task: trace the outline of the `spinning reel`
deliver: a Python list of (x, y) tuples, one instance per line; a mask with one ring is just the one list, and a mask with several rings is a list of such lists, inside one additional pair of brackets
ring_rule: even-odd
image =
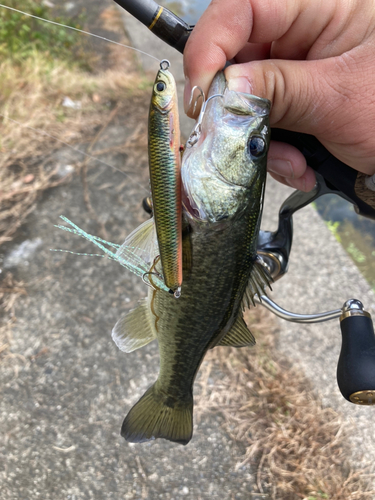
[[(342, 308), (322, 313), (308, 315), (296, 314), (283, 309), (266, 296), (262, 296), (256, 301), (284, 320), (299, 323), (316, 323), (339, 318), (342, 337), (342, 345), (337, 368), (337, 379), (340, 390), (345, 399), (355, 404), (364, 405), (375, 405), (375, 339), (373, 323), (370, 314), (364, 310), (363, 304), (358, 299), (349, 299), (343, 304)], [(292, 217), (295, 212), (325, 194), (334, 193), (343, 196), (337, 189), (330, 188), (322, 174), (316, 173), (317, 183), (314, 189), (307, 193), (296, 191), (284, 201), (280, 209), (278, 229), (274, 232), (260, 231), (258, 242), (258, 253), (262, 258), (275, 281), (281, 278), (287, 271), (293, 236), (293, 224)]]

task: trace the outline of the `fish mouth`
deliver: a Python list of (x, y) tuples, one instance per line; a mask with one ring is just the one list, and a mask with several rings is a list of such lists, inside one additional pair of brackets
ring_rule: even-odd
[(211, 84), (208, 94), (207, 99), (216, 94), (222, 94), (225, 100), (217, 103), (212, 102), (211, 107), (214, 109), (215, 105), (222, 106), (227, 110), (235, 114), (246, 114), (260, 116), (265, 116), (269, 114), (271, 107), (271, 101), (267, 99), (252, 94), (230, 90), (223, 71), (219, 71), (215, 76)]
[(234, 114), (239, 115), (255, 116), (261, 118), (269, 115), (271, 107), (271, 101), (251, 94), (238, 92), (226, 89), (224, 96), (224, 108), (228, 111)]
[(182, 203), (184, 210), (184, 211), (189, 217), (189, 218), (203, 222), (205, 222), (205, 220), (200, 217), (198, 208), (193, 207), (188, 196), (183, 189), (182, 194)]

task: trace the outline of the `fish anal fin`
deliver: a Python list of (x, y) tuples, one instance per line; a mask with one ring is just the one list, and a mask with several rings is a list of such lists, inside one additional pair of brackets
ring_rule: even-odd
[(248, 328), (242, 316), (240, 315), (235, 322), (227, 334), (222, 338), (220, 342), (215, 345), (220, 346), (224, 346), (240, 348), (240, 347), (251, 346), (256, 343), (254, 337)]
[(112, 338), (120, 350), (128, 353), (144, 346), (156, 338), (155, 333), (153, 329), (148, 307), (147, 299), (143, 299), (136, 308), (132, 310), (124, 316), (117, 322), (112, 331)]
[(192, 436), (193, 426), (193, 400), (192, 396), (183, 404), (179, 403), (171, 404), (166, 395), (158, 392), (154, 384), (146, 392), (139, 401), (135, 404), (126, 417), (121, 428), (121, 434), (128, 442), (139, 443), (161, 438), (181, 444), (186, 445), (190, 440)]

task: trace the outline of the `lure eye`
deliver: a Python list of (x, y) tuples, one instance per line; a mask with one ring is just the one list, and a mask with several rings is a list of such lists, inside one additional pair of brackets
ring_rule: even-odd
[(166, 86), (164, 82), (158, 82), (156, 85), (156, 87), (157, 91), (162, 92), (165, 90)]
[(264, 139), (260, 136), (252, 136), (249, 141), (248, 146), (249, 152), (251, 156), (257, 158), (261, 156), (264, 152), (266, 148), (266, 143)]

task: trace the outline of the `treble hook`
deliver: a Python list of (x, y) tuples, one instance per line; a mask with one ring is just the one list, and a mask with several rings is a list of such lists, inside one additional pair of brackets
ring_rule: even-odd
[(153, 263), (150, 269), (150, 271), (143, 273), (142, 277), (142, 281), (148, 286), (154, 290), (160, 290), (152, 281), (150, 277), (148, 283), (145, 279), (145, 276), (152, 275), (153, 275), (160, 279), (163, 279), (163, 277), (156, 269), (156, 265), (159, 261), (160, 259), (160, 255), (157, 255), (154, 259)]
[[(207, 106), (210, 100), (217, 97), (224, 97), (224, 94), (215, 94), (211, 96), (206, 100), (204, 100), (197, 121), (195, 126), (185, 146), (189, 148), (196, 144), (200, 136), (202, 123)], [(204, 93), (200, 87), (194, 87), (192, 92), (197, 88), (200, 90), (201, 94), (197, 97), (196, 103), (201, 95), (204, 99)], [(191, 104), (192, 97), (190, 101)], [(195, 106), (194, 109), (195, 112)]]
[(197, 88), (199, 91), (200, 92), (195, 101), (193, 110), (193, 114), (195, 114), (196, 109), (199, 98), (203, 98), (203, 102), (202, 107), (205, 101), (205, 95), (203, 90), (198, 86), (194, 86), (191, 91), (191, 94), (189, 102), (189, 109), (191, 105), (193, 100), (194, 92)]
[(158, 273), (149, 271), (150, 272), (145, 272), (142, 276), (142, 281), (149, 287), (156, 291), (159, 290), (161, 289), (157, 287), (156, 287), (154, 283), (152, 281), (150, 277), (148, 282), (147, 280), (146, 282), (145, 276), (149, 275), (153, 275), (159, 278), (161, 278), (161, 277)]

